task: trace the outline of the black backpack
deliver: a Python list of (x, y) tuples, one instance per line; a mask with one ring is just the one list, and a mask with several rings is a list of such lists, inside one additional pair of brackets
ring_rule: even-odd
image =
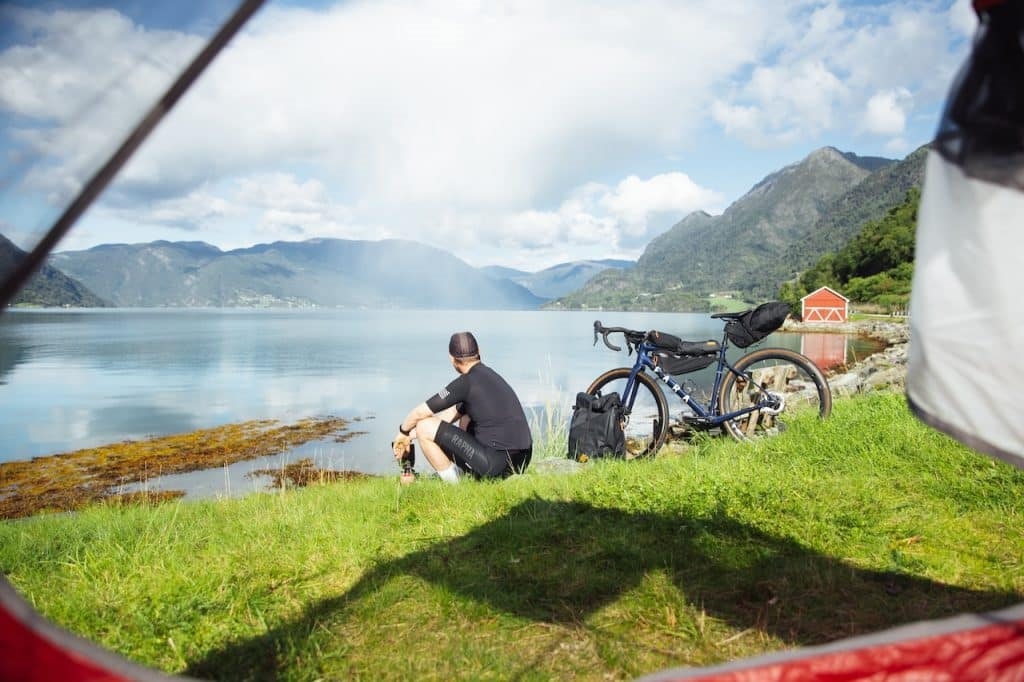
[(570, 422), (568, 438), (568, 458), (582, 462), (592, 458), (611, 457), (624, 458), (626, 453), (624, 432), (622, 426), (622, 408), (619, 394), (615, 392), (605, 395), (593, 396), (581, 391), (576, 397), (576, 402)]

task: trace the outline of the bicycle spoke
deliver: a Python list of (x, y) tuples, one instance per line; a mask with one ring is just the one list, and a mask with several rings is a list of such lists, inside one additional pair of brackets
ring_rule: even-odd
[(831, 395), (826, 382), (818, 369), (803, 356), (783, 349), (763, 349), (752, 353), (738, 361), (736, 367), (745, 374), (726, 381), (719, 399), (720, 411), (725, 414), (751, 407), (758, 408), (746, 415), (739, 416), (725, 423), (726, 431), (739, 440), (745, 440), (776, 435), (785, 430), (787, 422), (802, 414), (811, 414), (825, 418), (831, 410)]

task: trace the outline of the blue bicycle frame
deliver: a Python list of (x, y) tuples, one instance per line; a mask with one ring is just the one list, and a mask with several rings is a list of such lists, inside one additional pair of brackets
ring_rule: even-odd
[(678, 382), (669, 375), (651, 359), (651, 353), (662, 349), (643, 340), (636, 346), (637, 356), (624, 389), (623, 403), (627, 410), (632, 411), (639, 384), (636, 376), (645, 371), (650, 371), (690, 408), (697, 417), (686, 420), (710, 427), (719, 426), (726, 421), (747, 415), (767, 407), (775, 407), (768, 392), (754, 404), (726, 414), (718, 414), (718, 399), (727, 371), (737, 376), (745, 376), (727, 360), (728, 341), (724, 334), (717, 353), (716, 368), (711, 391), (710, 406), (706, 407), (699, 402)]

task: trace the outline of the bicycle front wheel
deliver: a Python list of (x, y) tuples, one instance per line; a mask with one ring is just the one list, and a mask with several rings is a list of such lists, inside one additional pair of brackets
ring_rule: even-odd
[(723, 384), (719, 398), (719, 414), (728, 414), (748, 407), (759, 406), (756, 410), (724, 422), (723, 427), (732, 437), (742, 441), (776, 435), (785, 429), (787, 421), (803, 414), (811, 414), (823, 419), (831, 413), (832, 395), (826, 379), (820, 370), (811, 360), (796, 352), (779, 348), (767, 348), (754, 351), (740, 358), (734, 366), (739, 374), (729, 373)]
[(626, 443), (627, 459), (651, 456), (658, 451), (664, 443), (668, 432), (668, 405), (664, 394), (655, 380), (645, 374), (638, 374), (635, 389), (635, 396), (631, 401), (625, 393), (626, 384), (631, 372), (631, 368), (618, 368), (605, 372), (593, 381), (586, 393), (592, 395), (607, 395), (614, 391), (619, 393), (624, 408), (623, 425)]

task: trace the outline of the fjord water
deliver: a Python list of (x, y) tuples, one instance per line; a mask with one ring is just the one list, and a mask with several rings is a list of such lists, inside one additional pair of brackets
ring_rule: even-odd
[[(413, 405), (427, 398), (455, 376), (447, 357), (447, 342), (452, 331), (471, 330), (479, 340), (484, 361), (508, 378), (539, 425), (545, 410), (568, 416), (575, 394), (605, 369), (628, 364), (633, 358), (593, 343), (593, 323), (668, 331), (689, 340), (720, 339), (721, 323), (705, 314), (527, 311), (370, 311), (259, 309), (124, 309), (116, 310), (8, 310), (0, 318), (0, 461), (20, 460), (116, 442), (184, 432), (252, 419), (274, 419), (287, 424), (306, 417), (334, 415), (351, 419), (352, 439), (319, 441), (278, 456), (240, 463), (227, 468), (177, 476), (155, 477), (146, 485), (159, 489), (184, 489), (191, 496), (243, 493), (262, 488), (266, 484), (245, 474), (311, 456), (318, 466), (374, 473), (398, 473), (388, 447), (399, 421)], [(774, 334), (767, 342), (801, 351), (801, 335)], [(842, 335), (843, 353), (858, 352)]]

